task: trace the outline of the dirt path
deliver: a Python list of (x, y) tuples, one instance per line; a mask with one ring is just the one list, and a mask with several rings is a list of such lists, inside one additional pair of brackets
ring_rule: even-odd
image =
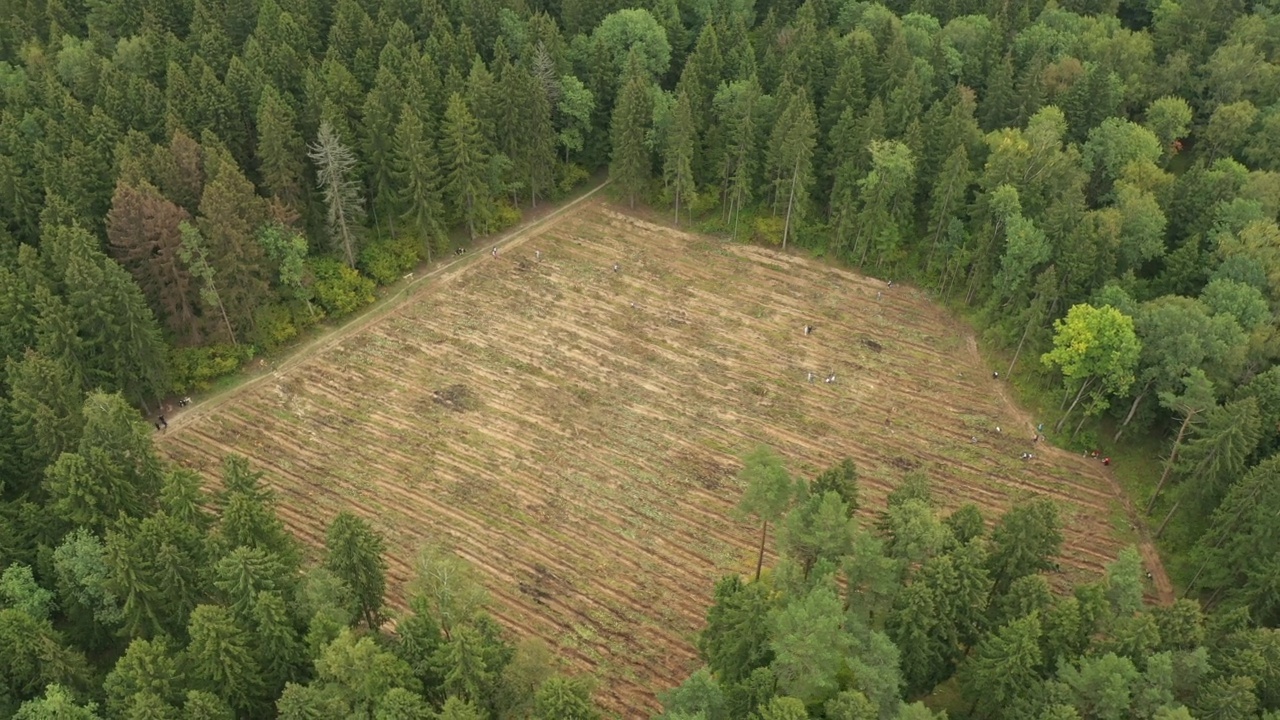
[[(1157, 601), (1164, 605), (1172, 604), (1176, 598), (1173, 588), (1159, 554), (1150, 537), (1148, 527), (1139, 514), (1130, 496), (1119, 484), (1110, 470), (1103, 468), (1100, 473), (1112, 490), (1115, 496), (1121, 500), (1128, 520), (1138, 537), (1137, 545), (1145, 567), (1151, 574)], [(1036, 432), (1037, 426), (1030, 413), (1021, 408), (1009, 394), (1005, 382), (993, 383), (999, 394), (1008, 414), (1014, 417), (1032, 433)], [(1075, 454), (1051, 445), (1043, 444), (1041, 452), (1052, 457), (1064, 459)], [(975, 337), (971, 334), (966, 337), (966, 343), (975, 363), (980, 365), (982, 360)]]
[(492, 248), (503, 246), (514, 247), (527, 238), (530, 233), (579, 206), (609, 184), (610, 180), (606, 180), (551, 212), (542, 214), (509, 230), (501, 236), (470, 249), (466, 255), (441, 263), (433, 269), (415, 277), (410, 273), (408, 282), (395, 292), (376, 302), (361, 314), (278, 357), (267, 370), (236, 385), (205, 396), (184, 410), (171, 409), (167, 427), (175, 430), (217, 409), (230, 400), (269, 378), (278, 378), (280, 374), (399, 311), (422, 291), (427, 281), (434, 278), (441, 279), (452, 276), (474, 261), (490, 253)]

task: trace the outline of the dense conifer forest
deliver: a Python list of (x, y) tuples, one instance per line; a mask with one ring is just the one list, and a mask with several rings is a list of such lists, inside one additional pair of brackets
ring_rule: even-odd
[(525, 210), (562, 198), (605, 169), (618, 201), (706, 233), (803, 252), (916, 284), (969, 315), (1015, 374), (1061, 395), (1054, 442), (1158, 443), (1159, 480), (1138, 499), (1180, 564), (1186, 597), (1167, 607), (1145, 607), (1139, 558), (1124, 553), (1104, 579), (1055, 594), (1049, 590), (1061, 520), (1047, 501), (1017, 506), (987, 528), (976, 508), (941, 514), (923, 477), (909, 476), (874, 523), (851, 519), (859, 497), (852, 463), (798, 481), (765, 449), (745, 458), (743, 512), (778, 528), (779, 562), (756, 577), (721, 580), (698, 646), (707, 667), (662, 696), (668, 720), (832, 718), (1280, 718), (1280, 366), (1280, 5), (1274, 0), (897, 0), (883, 4), (844, 0), (326, 0), (0, 0), (0, 631), (0, 716), (24, 718), (595, 718), (590, 679), (563, 674), (548, 649), (501, 632), (466, 564), (436, 547), (423, 550), (405, 614), (386, 611), (382, 539), (363, 519), (341, 514), (318, 551), (301, 547), (285, 530), (255, 469), (229, 457), (217, 491), (157, 459), (145, 414), (374, 301), (377, 289), (464, 243), (516, 224)]

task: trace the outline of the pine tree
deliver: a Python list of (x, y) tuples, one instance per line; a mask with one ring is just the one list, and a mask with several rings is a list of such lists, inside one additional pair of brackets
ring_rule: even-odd
[(325, 566), (346, 583), (352, 593), (367, 626), (372, 629), (380, 626), (380, 615), (386, 584), (386, 562), (383, 556), (385, 545), (382, 538), (366, 521), (344, 512), (335, 517), (326, 534), (326, 555)]
[(332, 125), (327, 121), (322, 121), (315, 143), (309, 147), (308, 156), (316, 163), (318, 187), (323, 194), (327, 208), (327, 226), (332, 241), (348, 266), (354, 268), (358, 254), (358, 232), (364, 209), (358, 184), (353, 178), (356, 167), (356, 159), (352, 152), (339, 138)]
[(440, 147), (445, 169), (445, 193), (467, 226), (470, 240), (474, 240), (479, 228), (482, 232), (489, 222), (492, 200), (488, 193), (486, 178), (488, 157), (476, 118), (472, 114), (462, 96), (456, 93), (450, 97), (442, 125)]
[(673, 200), (675, 223), (678, 227), (682, 200), (686, 207), (694, 202), (695, 184), (692, 170), (696, 140), (696, 128), (693, 120), (690, 97), (687, 91), (679, 94), (673, 113), (672, 126), (668, 132), (667, 143), (663, 153), (664, 161), (664, 181)]
[(392, 171), (399, 188), (396, 205), (399, 215), (414, 233), (422, 238), (427, 260), (431, 260), (435, 251), (441, 250), (445, 242), (444, 209), (441, 197), (441, 182), (437, 150), (424, 123), (411, 105), (407, 104), (402, 108), (400, 122), (396, 127), (393, 142)]
[(633, 209), (637, 197), (647, 185), (651, 172), (651, 166), (647, 135), (652, 119), (651, 81), (643, 65), (638, 51), (634, 50), (629, 56), (611, 122), (612, 148), (611, 177), (615, 180)]
[(304, 143), (298, 132), (294, 110), (273, 85), (267, 85), (262, 92), (257, 117), (257, 155), (262, 183), (265, 190), (288, 207), (297, 212), (304, 210), (306, 193), (305, 186)]

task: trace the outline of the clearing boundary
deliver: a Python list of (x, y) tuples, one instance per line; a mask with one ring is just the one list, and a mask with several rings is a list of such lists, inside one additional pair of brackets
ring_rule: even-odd
[[(477, 252), (414, 280), (368, 314), (301, 347), (272, 371), (177, 416), (157, 442), (163, 454), (216, 480), (221, 456), (237, 451), (266, 472), (285, 523), (305, 542), (320, 543), (326, 523), (342, 508), (367, 517), (388, 537), (390, 601), (397, 607), (417, 546), (443, 540), (478, 567), (494, 599), (494, 615), (515, 633), (542, 637), (602, 681), (601, 704), (628, 717), (647, 717), (657, 690), (679, 683), (698, 662), (692, 643), (718, 575), (753, 569), (758, 527), (732, 520), (738, 454), (758, 442), (771, 444), (805, 477), (848, 455), (858, 464), (865, 516), (875, 512), (905, 471), (928, 471), (940, 505), (948, 510), (973, 501), (991, 518), (1020, 498), (1046, 495), (1062, 505), (1066, 543), (1056, 586), (1097, 576), (1123, 545), (1133, 513), (1101, 464), (1055, 448), (1030, 445), (1031, 419), (1011, 403), (977, 352), (971, 333), (919, 291), (764, 248), (726, 243), (641, 220), (601, 201), (584, 202), (599, 186), (582, 198), (505, 236), (498, 261)], [(806, 372), (838, 374), (836, 383), (807, 382)], [(812, 337), (801, 337), (803, 323), (817, 327)]]

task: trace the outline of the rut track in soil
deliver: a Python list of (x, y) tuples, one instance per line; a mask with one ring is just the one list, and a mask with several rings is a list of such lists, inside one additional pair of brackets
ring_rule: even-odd
[[(1019, 499), (1047, 495), (1063, 508), (1065, 548), (1055, 586), (1097, 576), (1121, 547), (1116, 518), (1132, 511), (1099, 465), (1044, 446), (1031, 463), (1018, 458), (1030, 445), (1030, 419), (998, 391), (962, 324), (915, 290), (766, 249), (724, 243), (648, 222), (592, 199), (502, 241), (500, 255), (442, 267), (405, 297), (332, 334), (234, 392), (175, 416), (158, 446), (172, 459), (216, 479), (221, 456), (230, 451), (246, 455), (278, 493), (283, 521), (309, 543), (319, 542), (328, 521), (343, 508), (368, 517), (388, 538), (391, 605), (401, 608), (414, 552), (425, 541), (445, 541), (478, 567), (494, 598), (494, 615), (515, 633), (543, 637), (580, 669), (600, 677), (600, 703), (622, 717), (648, 717), (658, 691), (677, 684), (698, 664), (693, 645), (717, 576), (752, 570), (758, 527), (735, 520), (737, 455), (762, 441), (776, 447), (796, 474), (807, 477), (848, 455), (857, 462), (867, 518), (911, 467), (929, 473), (942, 508), (978, 503), (990, 520)], [(464, 398), (451, 407), (433, 393), (448, 391)], [(1165, 574), (1143, 551), (1153, 575)]]

